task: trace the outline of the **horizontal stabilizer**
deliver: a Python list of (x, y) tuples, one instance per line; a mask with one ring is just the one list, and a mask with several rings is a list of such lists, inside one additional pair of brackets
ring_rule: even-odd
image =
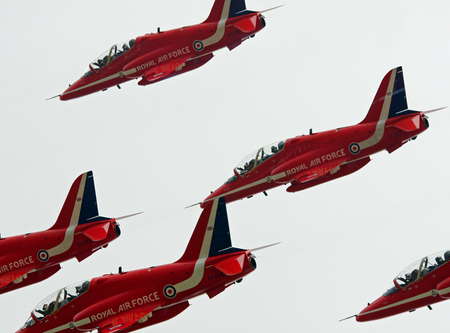
[(107, 223), (103, 223), (87, 229), (83, 231), (83, 234), (87, 237), (92, 241), (101, 241), (105, 239), (107, 237), (110, 225), (111, 225), (108, 221)]
[(228, 276), (232, 276), (240, 274), (243, 270), (245, 257), (245, 254), (241, 254), (241, 255), (229, 258), (219, 262), (219, 263), (214, 264), (214, 267), (224, 274)]
[(421, 117), (419, 113), (418, 115), (411, 117), (401, 119), (398, 121), (394, 122), (391, 126), (401, 130), (405, 132), (411, 132), (420, 129), (420, 125)]
[(234, 23), (234, 28), (235, 27), (239, 30), (244, 33), (249, 33), (255, 30), (257, 26), (257, 17), (256, 15), (252, 15), (252, 16), (242, 19)]

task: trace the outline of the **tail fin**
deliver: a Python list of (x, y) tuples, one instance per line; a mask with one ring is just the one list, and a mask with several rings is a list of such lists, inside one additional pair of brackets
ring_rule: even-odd
[(98, 210), (95, 189), (94, 180), (92, 170), (79, 176), (73, 183), (67, 196), (56, 222), (51, 229), (65, 229), (69, 227), (98, 221), (108, 219), (104, 217), (99, 217)]
[(200, 258), (212, 257), (223, 254), (241, 251), (241, 249), (233, 248), (232, 245), (227, 214), (226, 206), (224, 198), (219, 198), (211, 201), (206, 204), (195, 228), (185, 252), (179, 261), (194, 261)]
[(406, 114), (416, 113), (416, 111), (409, 110), (408, 107), (404, 82), (403, 71), (402, 67), (398, 67), (388, 72), (383, 79), (379, 87), (368, 113), (362, 123), (383, 121), (387, 119)]
[(215, 0), (215, 1), (209, 16), (204, 23), (218, 22), (222, 20), (234, 17), (251, 13), (255, 13), (246, 9), (246, 5), (245, 0)]

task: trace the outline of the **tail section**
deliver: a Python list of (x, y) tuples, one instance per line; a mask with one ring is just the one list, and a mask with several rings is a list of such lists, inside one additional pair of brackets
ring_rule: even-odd
[(408, 107), (406, 94), (402, 67), (398, 67), (388, 72), (383, 79), (379, 87), (368, 113), (365, 118), (361, 123), (384, 121), (390, 118), (406, 114), (416, 113), (416, 111), (409, 110)]
[(78, 225), (94, 222), (107, 219), (107, 218), (99, 216), (98, 211), (95, 189), (94, 180), (92, 170), (79, 176), (73, 183), (67, 196), (56, 222), (51, 229), (64, 229)]
[(209, 16), (204, 23), (220, 22), (219, 21), (234, 17), (251, 13), (255, 13), (246, 9), (246, 5), (245, 0), (215, 0), (214, 4)]
[(241, 249), (233, 248), (232, 245), (227, 214), (226, 206), (224, 198), (215, 199), (205, 204), (205, 206), (185, 251), (179, 262), (186, 261), (194, 261), (201, 258), (213, 257), (218, 255), (240, 251), (243, 251)]

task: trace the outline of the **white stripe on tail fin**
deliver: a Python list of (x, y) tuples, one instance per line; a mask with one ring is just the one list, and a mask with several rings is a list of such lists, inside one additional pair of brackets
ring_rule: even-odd
[(91, 170), (79, 176), (73, 183), (67, 196), (56, 222), (50, 229), (66, 229), (71, 226), (74, 227), (80, 224), (84, 224), (98, 221), (108, 219), (104, 217), (100, 217), (98, 211), (93, 174)]

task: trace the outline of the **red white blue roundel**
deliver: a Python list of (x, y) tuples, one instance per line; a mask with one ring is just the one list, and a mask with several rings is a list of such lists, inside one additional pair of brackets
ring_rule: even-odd
[(37, 256), (38, 260), (42, 262), (47, 262), (49, 259), (49, 253), (45, 250), (40, 250), (39, 252), (38, 250)]
[(353, 154), (358, 154), (360, 151), (360, 145), (357, 143), (353, 143), (349, 145), (349, 151)]
[(204, 49), (204, 45), (202, 41), (197, 40), (193, 42), (193, 46), (194, 50), (198, 51), (199, 52), (203, 50)]
[(164, 287), (163, 292), (164, 296), (167, 298), (171, 299), (175, 297), (176, 295), (176, 289), (175, 287), (171, 285), (168, 285)]

